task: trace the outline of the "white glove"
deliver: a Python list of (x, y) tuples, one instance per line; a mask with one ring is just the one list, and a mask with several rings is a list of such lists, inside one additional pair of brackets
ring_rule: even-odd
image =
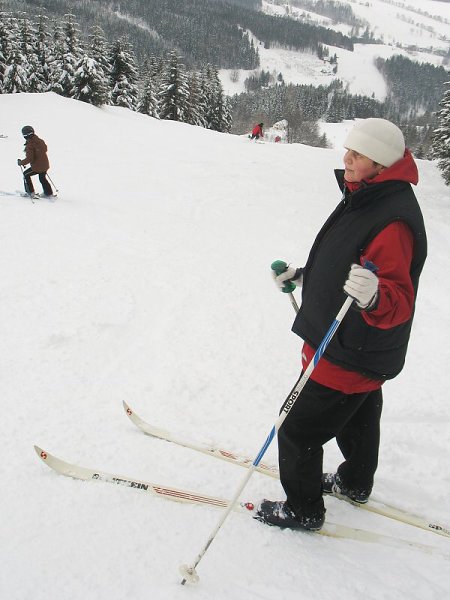
[(357, 264), (352, 264), (347, 280), (344, 285), (344, 292), (355, 299), (358, 306), (363, 309), (368, 310), (375, 302), (378, 295), (378, 287), (379, 281), (377, 276), (371, 271)]
[(275, 283), (280, 290), (282, 290), (287, 282), (292, 282), (298, 287), (302, 287), (303, 277), (303, 269), (288, 265), (287, 269), (282, 273), (280, 275), (276, 275), (275, 271), (272, 271), (273, 276)]

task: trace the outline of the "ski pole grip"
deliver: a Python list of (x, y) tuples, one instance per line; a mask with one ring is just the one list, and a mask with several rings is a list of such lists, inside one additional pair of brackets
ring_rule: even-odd
[[(271, 264), (271, 268), (277, 276), (285, 272), (289, 265), (285, 262), (280, 260), (276, 260)], [(287, 281), (282, 289), (282, 292), (287, 293), (292, 293), (296, 286), (292, 281)]]

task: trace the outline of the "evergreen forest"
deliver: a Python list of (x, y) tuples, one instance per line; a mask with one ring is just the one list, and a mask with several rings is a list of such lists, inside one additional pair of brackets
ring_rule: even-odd
[[(103, 29), (107, 38), (111, 41), (127, 35), (133, 40), (137, 59), (142, 60), (149, 55), (164, 56), (172, 49), (176, 49), (187, 66), (196, 68), (208, 62), (219, 68), (255, 69), (260, 65), (258, 52), (248, 34), (249, 29), (267, 47), (275, 45), (301, 50), (308, 49), (318, 53), (324, 43), (353, 50), (353, 43), (350, 38), (325, 27), (319, 27), (284, 18), (270, 16), (255, 10), (262, 3), (250, 0), (142, 0), (129, 0), (125, 3), (113, 0), (45, 0), (45, 14), (50, 17), (60, 19), (67, 13), (75, 14), (81, 30), (85, 35), (93, 24), (98, 25)], [(9, 12), (25, 11), (30, 18), (43, 14), (42, 0), (0, 0), (0, 9)]]
[(0, 13), (0, 93), (41, 92), (52, 91), (63, 96), (83, 101), (98, 106), (106, 104), (128, 108), (157, 118), (181, 121), (219, 131), (229, 131), (231, 123), (228, 99), (224, 95), (216, 67), (208, 63), (199, 70), (187, 70), (176, 50), (170, 51), (165, 58), (150, 56), (138, 65), (131, 45), (125, 36), (112, 43), (108, 43), (100, 26), (93, 26), (86, 38), (81, 36), (79, 27), (73, 15), (67, 14), (61, 20), (51, 21), (41, 14), (34, 22), (23, 16), (17, 17), (9, 13)]
[(351, 94), (340, 80), (335, 80), (329, 86), (293, 85), (284, 85), (282, 81), (275, 85), (268, 85), (269, 73), (263, 74), (252, 80), (251, 91), (232, 97), (233, 133), (242, 133), (247, 130), (251, 121), (274, 122), (283, 118), (287, 119), (290, 125), (289, 141), (322, 146), (326, 140), (318, 134), (312, 136), (312, 131), (318, 131), (314, 124), (319, 119), (328, 122), (340, 122), (345, 119), (376, 117), (390, 119), (402, 128), (408, 145), (419, 158), (431, 158), (433, 132), (437, 123), (436, 112), (444, 92), (449, 75), (445, 68), (434, 66), (428, 63), (417, 63), (401, 56), (395, 56), (387, 60), (378, 59), (376, 64), (387, 82), (388, 88), (388, 95), (385, 101), (381, 102), (371, 97)]
[[(441, 157), (441, 165), (446, 165), (446, 144), (440, 142), (448, 125), (448, 72), (445, 68), (412, 61), (400, 55), (387, 59), (377, 58), (376, 65), (388, 86), (388, 96), (382, 103), (373, 97), (352, 95), (339, 78), (323, 86), (285, 84), (282, 73), (277, 76), (259, 69), (259, 47), (277, 47), (309, 52), (328, 62), (334, 73), (339, 74), (336, 55), (330, 57), (328, 45), (352, 51), (354, 43), (376, 43), (368, 23), (357, 19), (349, 4), (333, 0), (294, 0), (289, 4), (352, 26), (350, 37), (316, 24), (289, 19), (289, 15), (269, 16), (261, 11), (262, 0), (128, 0), (126, 4), (113, 0), (47, 0), (43, 10), (41, 0), (0, 0), (0, 93), (39, 92), (51, 91), (99, 106), (106, 104), (125, 107), (157, 118), (177, 120), (224, 132), (247, 133), (255, 122), (273, 123), (285, 118), (289, 124), (288, 141), (327, 146), (327, 139), (319, 132), (318, 121), (339, 122), (345, 119), (379, 117), (390, 119), (402, 127), (408, 145), (419, 158)], [(218, 72), (220, 68), (248, 70), (252, 73), (245, 82), (245, 92), (228, 99), (224, 94)], [(280, 1), (288, 14), (290, 6)]]

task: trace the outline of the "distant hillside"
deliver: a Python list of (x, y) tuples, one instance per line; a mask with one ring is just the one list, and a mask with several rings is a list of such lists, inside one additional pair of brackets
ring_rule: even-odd
[(4, 0), (0, 5), (6, 11), (24, 11), (29, 16), (43, 13), (43, 8), (49, 17), (59, 17), (68, 13), (74, 14), (82, 29), (86, 31), (94, 24), (101, 26), (110, 42), (126, 34), (133, 43), (137, 57), (141, 60), (150, 54), (163, 57), (169, 49), (176, 49), (183, 57), (185, 64), (196, 68), (207, 62), (221, 68), (253, 69), (259, 65), (258, 53), (245, 31), (249, 30), (265, 44), (276, 44), (298, 49), (309, 49), (319, 53), (322, 43), (352, 49), (352, 43), (349, 37), (326, 28), (267, 15), (257, 10), (261, 3), (255, 0), (234, 0), (230, 3), (222, 0), (129, 0), (125, 3), (106, 0), (15, 0)]
[[(152, 116), (200, 125), (219, 131), (230, 131), (229, 99), (224, 97), (217, 69), (228, 70), (230, 80), (242, 78), (247, 94), (236, 92), (232, 100), (234, 133), (245, 133), (254, 122), (272, 122), (287, 118), (290, 128), (289, 140), (318, 145), (326, 145), (317, 128), (317, 120), (336, 122), (357, 117), (384, 116), (410, 129), (411, 146), (424, 156), (428, 155), (434, 118), (448, 74), (444, 67), (423, 62), (417, 50), (417, 60), (391, 56), (393, 45), (367, 44), (373, 35), (367, 29), (362, 52), (352, 52), (356, 33), (366, 23), (355, 16), (361, 6), (344, 4), (333, 0), (294, 0), (288, 5), (276, 0), (264, 3), (260, 0), (128, 0), (126, 4), (113, 0), (0, 0), (0, 9), (16, 15), (14, 26), (5, 22), (0, 34), (0, 89), (3, 93), (52, 91), (98, 105), (109, 104), (128, 107)], [(336, 29), (300, 20), (298, 13), (291, 19), (292, 5), (314, 9)], [(75, 50), (66, 33), (61, 34), (61, 27), (75, 32), (79, 28), (84, 36)], [(396, 0), (371, 0), (381, 10), (397, 10)], [(445, 34), (445, 19), (436, 17), (441, 33), (419, 28), (419, 33), (432, 31), (434, 41)], [(372, 26), (390, 22), (373, 9)], [(372, 46), (384, 52), (384, 56), (368, 55)], [(33, 35), (39, 42), (39, 53), (31, 48)], [(349, 86), (363, 79), (364, 83), (356, 92)], [(37, 27), (37, 14), (49, 16)], [(298, 81), (291, 81), (283, 76), (297, 73)], [(92, 70), (92, 57), (102, 68)], [(266, 15), (268, 6), (281, 12)], [(374, 94), (377, 83), (386, 93)], [(93, 34), (93, 26), (99, 26), (103, 32)], [(178, 93), (176, 100), (170, 97), (175, 87)], [(125, 53), (128, 63), (119, 67)], [(104, 33), (109, 44), (99, 40)], [(33, 67), (37, 56), (41, 67)], [(431, 52), (424, 57), (437, 58)], [(352, 35), (346, 36), (338, 27)]]

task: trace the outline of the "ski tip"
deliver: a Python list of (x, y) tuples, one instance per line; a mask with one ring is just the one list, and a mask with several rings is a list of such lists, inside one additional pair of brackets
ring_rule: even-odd
[(48, 453), (37, 445), (34, 445), (34, 448), (36, 452), (40, 459), (45, 461), (47, 459), (48, 455)]
[(129, 416), (134, 413), (133, 412), (129, 405), (124, 401), (123, 402), (123, 407), (127, 415)]

